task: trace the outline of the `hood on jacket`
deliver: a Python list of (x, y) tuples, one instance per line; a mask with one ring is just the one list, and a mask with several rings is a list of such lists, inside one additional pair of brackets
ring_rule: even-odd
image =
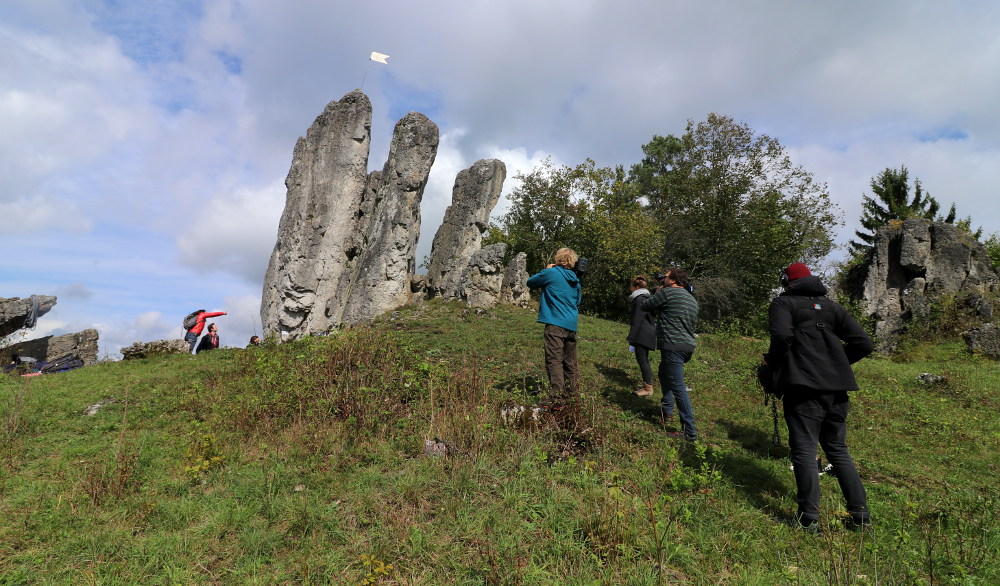
[(812, 275), (791, 281), (787, 289), (782, 295), (819, 296), (824, 296), (828, 290), (819, 277)]
[(649, 296), (650, 294), (649, 290), (645, 288), (639, 288), (631, 293), (629, 297), (630, 301), (641, 295), (645, 295)]
[(557, 268), (562, 269), (560, 272), (569, 284), (574, 287), (580, 283), (580, 280), (577, 274), (572, 270), (567, 268), (560, 265), (556, 265), (558, 266), (552, 268)]

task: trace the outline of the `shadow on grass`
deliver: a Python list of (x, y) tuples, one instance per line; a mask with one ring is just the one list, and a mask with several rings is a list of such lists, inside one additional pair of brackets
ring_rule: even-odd
[(719, 425), (726, 429), (728, 438), (742, 447), (746, 452), (727, 450), (718, 457), (719, 472), (732, 479), (732, 484), (742, 493), (752, 505), (773, 516), (780, 517), (789, 513), (775, 502), (786, 500), (790, 493), (794, 498), (794, 482), (789, 486), (788, 479), (776, 476), (772, 467), (764, 467), (761, 460), (787, 460), (789, 452), (786, 445), (774, 446), (771, 428), (771, 417), (767, 418), (767, 427), (751, 427), (726, 420), (719, 421)]
[[(763, 465), (762, 460), (775, 460), (787, 458), (789, 449), (785, 445), (775, 446), (772, 442), (772, 420), (770, 416), (760, 427), (752, 427), (725, 420), (718, 422), (726, 431), (728, 439), (741, 446), (746, 451), (723, 450), (716, 455), (719, 471), (732, 479), (732, 483), (746, 498), (755, 507), (774, 517), (781, 517), (789, 514), (780, 503), (786, 500), (790, 490), (794, 492), (794, 486), (789, 486), (786, 479), (776, 476), (771, 468)], [(651, 423), (668, 431), (679, 429), (676, 419), (664, 422), (660, 412), (660, 389), (651, 397), (639, 397), (632, 392), (631, 387), (638, 377), (622, 369), (602, 364), (595, 364), (596, 370), (606, 381), (599, 393), (607, 400)], [(701, 464), (693, 450), (682, 450), (681, 457), (686, 466), (696, 467)]]
[(660, 409), (660, 399), (661, 393), (659, 385), (655, 385), (654, 395), (650, 397), (640, 397), (632, 391), (633, 384), (640, 379), (635, 374), (631, 374), (620, 368), (595, 363), (596, 368), (608, 383), (601, 387), (600, 395), (624, 410), (635, 414), (644, 420), (654, 424), (658, 427), (664, 427), (669, 431), (680, 430), (675, 420), (666, 422), (662, 417)]

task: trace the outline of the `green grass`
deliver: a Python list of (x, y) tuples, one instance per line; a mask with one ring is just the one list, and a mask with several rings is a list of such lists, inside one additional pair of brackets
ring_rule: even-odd
[[(906, 361), (869, 358), (855, 367), (863, 390), (853, 394), (849, 442), (865, 482), (876, 524), (872, 533), (851, 533), (838, 524), (844, 508), (835, 478), (822, 478), (823, 533), (814, 537), (793, 529), (794, 489), (781, 422), (781, 445), (773, 445), (771, 412), (751, 383), (750, 369), (767, 342), (727, 335), (703, 335), (687, 373), (702, 441), (695, 447), (666, 436), (655, 401), (632, 395), (639, 371), (627, 349), (625, 325), (584, 317), (579, 328), (582, 390), (578, 401), (537, 421), (506, 427), (498, 414), (505, 405), (532, 405), (543, 382), (541, 330), (533, 311), (510, 308), (479, 310), (433, 301), (385, 316), (370, 327), (278, 346), (103, 364), (38, 378), (0, 378), (0, 584), (275, 584), (657, 584), (684, 581), (700, 584), (850, 583), (871, 584), (1000, 584), (998, 497), (1000, 364), (967, 356), (961, 345), (948, 342), (909, 347)], [(446, 458), (425, 455), (425, 441), (439, 439), (449, 446)], [(916, 381), (923, 371), (946, 377), (934, 386)], [(88, 405), (114, 398), (92, 418), (82, 414)]]

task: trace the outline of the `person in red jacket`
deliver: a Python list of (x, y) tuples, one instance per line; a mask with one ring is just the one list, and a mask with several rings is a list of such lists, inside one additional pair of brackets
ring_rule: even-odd
[(185, 334), (184, 340), (189, 343), (189, 352), (194, 352), (198, 339), (202, 332), (205, 326), (205, 321), (209, 318), (226, 315), (226, 312), (207, 312), (203, 310), (197, 316), (195, 325), (189, 330)]

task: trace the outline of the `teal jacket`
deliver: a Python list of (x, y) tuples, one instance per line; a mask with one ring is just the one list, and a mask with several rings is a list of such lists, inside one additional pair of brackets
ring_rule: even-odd
[(581, 300), (582, 290), (579, 278), (573, 271), (558, 265), (551, 268), (544, 269), (528, 279), (527, 284), (530, 288), (541, 288), (542, 292), (537, 322), (558, 326), (574, 332), (578, 330), (578, 308)]

